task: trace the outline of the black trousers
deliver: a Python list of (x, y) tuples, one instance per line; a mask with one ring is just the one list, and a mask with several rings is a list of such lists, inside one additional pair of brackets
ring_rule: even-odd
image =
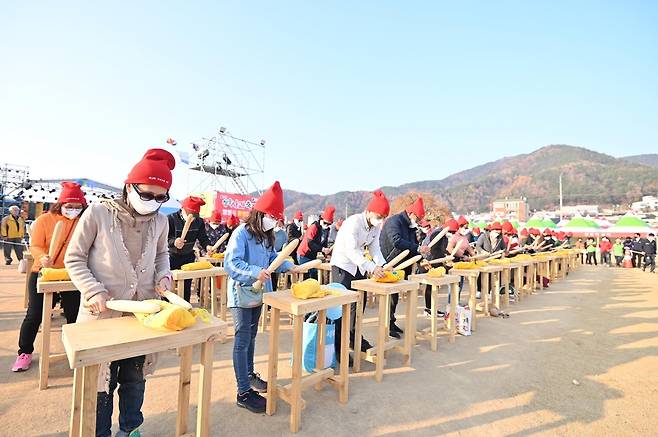
[[(42, 321), (43, 307), (44, 298), (42, 293), (37, 293), (37, 283), (38, 273), (31, 272), (28, 281), (28, 286), (29, 300), (26, 315), (21, 325), (19, 337), (19, 347), (18, 354), (24, 353), (29, 354), (33, 353), (35, 340)], [(66, 317), (67, 323), (75, 323), (80, 305), (80, 291), (69, 291), (60, 293), (60, 301)]]
[[(185, 264), (190, 263), (195, 261), (195, 256), (194, 252), (187, 254), (176, 254), (170, 252), (170, 266), (171, 270), (180, 269), (181, 266)], [(189, 302), (191, 298), (191, 288), (192, 280), (190, 279), (188, 280), (184, 280), (184, 299)]]
[(639, 253), (633, 252), (633, 256), (632, 263), (633, 261), (633, 266), (637, 268), (641, 268), (642, 266), (642, 262), (643, 254)]
[[(390, 320), (391, 326), (396, 322), (396, 318), (395, 314), (399, 300), (399, 293), (396, 293), (391, 295), (390, 308)], [(407, 278), (412, 272), (413, 266), (411, 266), (404, 269), (405, 274), (405, 278)]]
[(13, 248), (17, 258), (19, 261), (23, 259), (23, 251), (24, 247), (22, 243), (22, 238), (9, 238), (4, 240), (7, 241), (3, 245), (3, 250), (6, 264), (11, 264), (12, 260), (11, 253)]
[(655, 270), (655, 261), (656, 255), (646, 255), (645, 254), (643, 271), (647, 269), (646, 268), (648, 265), (650, 268), (650, 272), (654, 272)]
[[(347, 289), (351, 289), (351, 282), (354, 280), (366, 279), (366, 276), (362, 274), (357, 270), (354, 276), (348, 272), (336, 266), (332, 266), (332, 277), (333, 281), (344, 285)], [(340, 357), (342, 325), (342, 319), (338, 319), (334, 321), (335, 327), (335, 348), (336, 358)], [(357, 304), (353, 303), (350, 308), (350, 347), (353, 347), (355, 336), (356, 310)], [(362, 310), (365, 311), (366, 301), (366, 294), (364, 293), (362, 305)]]

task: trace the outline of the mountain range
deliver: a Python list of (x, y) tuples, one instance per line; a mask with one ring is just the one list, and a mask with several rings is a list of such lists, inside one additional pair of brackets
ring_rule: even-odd
[[(564, 204), (593, 204), (606, 205), (627, 204), (638, 199), (643, 195), (658, 195), (658, 154), (640, 155), (618, 158), (581, 147), (565, 145), (549, 145), (529, 153), (503, 158), (456, 173), (443, 179), (413, 182), (397, 186), (385, 186), (381, 188), (390, 199), (412, 192), (430, 195), (451, 210), (461, 213), (490, 211), (493, 200), (506, 197), (511, 198), (526, 197), (531, 210), (556, 208), (559, 203), (559, 178), (562, 174)], [(285, 190), (286, 215), (290, 216), (299, 209), (308, 214), (320, 211), (328, 204), (336, 205), (338, 217), (363, 210), (371, 196), (371, 191), (344, 191), (325, 196)]]

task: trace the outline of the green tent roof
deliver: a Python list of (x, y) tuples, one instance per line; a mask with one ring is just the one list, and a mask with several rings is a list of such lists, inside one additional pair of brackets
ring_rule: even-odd
[(580, 217), (575, 217), (569, 221), (564, 227), (571, 228), (597, 228), (599, 227), (594, 221), (585, 219), (586, 218)]
[(552, 220), (548, 219), (544, 219), (541, 226), (547, 228), (556, 228), (557, 226)]
[(532, 218), (534, 219), (529, 220), (525, 225), (526, 228), (540, 228), (545, 227), (543, 220)]
[(639, 218), (635, 216), (627, 215), (618, 220), (614, 227), (637, 227), (646, 228), (650, 226), (645, 222)]

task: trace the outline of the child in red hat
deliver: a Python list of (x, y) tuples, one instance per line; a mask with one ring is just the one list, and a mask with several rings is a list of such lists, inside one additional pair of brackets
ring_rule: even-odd
[[(168, 239), (169, 249), (170, 266), (172, 270), (179, 269), (184, 265), (195, 261), (196, 255), (193, 248), (198, 244), (201, 249), (202, 254), (212, 255), (212, 245), (207, 235), (205, 225), (200, 216), (201, 207), (205, 205), (205, 201), (201, 197), (189, 196), (182, 201), (180, 210), (168, 215), (169, 227)], [(184, 280), (184, 298), (189, 302), (191, 299), (191, 288), (192, 280)], [(186, 219), (189, 214), (193, 215), (193, 220), (184, 240), (181, 238)]]
[[(278, 221), (283, 219), (284, 204), (282, 189), (277, 180), (257, 201), (244, 224), (239, 225), (233, 232), (225, 253), (224, 267), (228, 275), (228, 306), (232, 313), (235, 329), (233, 353), (233, 363), (237, 386), (237, 405), (256, 413), (265, 413), (266, 399), (258, 393), (267, 391), (267, 383), (260, 378), (254, 367), (254, 351), (259, 319), (261, 315), (263, 292), (272, 292), (271, 275), (267, 268), (277, 255), (274, 249), (275, 240), (274, 229)], [(296, 266), (286, 260), (275, 272), (297, 271)], [(254, 288), (253, 283), (257, 280), (261, 281), (264, 287), (259, 290)]]
[[(43, 294), (37, 292), (37, 278), (42, 268), (64, 268), (64, 255), (78, 221), (87, 204), (79, 183), (66, 181), (61, 183), (62, 189), (58, 200), (47, 213), (40, 215), (33, 223), (31, 229), (30, 250), (35, 262), (27, 279), (29, 299), (27, 311), (20, 328), (18, 356), (11, 370), (15, 372), (28, 370), (31, 364), (35, 339), (42, 321), (43, 303)], [(74, 292), (61, 292), (59, 298), (68, 324), (75, 323), (79, 309), (80, 299), (80, 293)], [(62, 229), (59, 241), (52, 241), (53, 234), (55, 227), (60, 222)], [(49, 254), (51, 243), (56, 245), (55, 255), (51, 258)]]
[[(150, 149), (132, 169), (124, 183), (123, 196), (116, 200), (105, 200), (92, 205), (81, 215), (66, 252), (64, 263), (71, 279), (87, 304), (80, 306), (77, 321), (83, 321), (123, 316), (121, 312), (107, 309), (105, 304), (108, 299), (143, 300), (160, 298), (162, 292), (171, 289), (171, 276), (169, 264), (167, 234), (168, 226), (167, 217), (159, 212), (161, 205), (169, 199), (169, 190), (172, 184), (172, 171), (175, 166), (175, 158), (168, 152), (161, 149)], [(141, 411), (145, 390), (144, 375), (152, 372), (155, 361), (154, 355), (141, 355), (101, 365), (97, 398), (96, 436), (111, 436), (114, 392), (119, 385), (119, 436), (139, 435), (138, 429), (144, 419)]]
[[(328, 242), (329, 230), (334, 221), (335, 209), (334, 205), (327, 205), (318, 220), (308, 226), (297, 250), (298, 263), (302, 264), (318, 258), (318, 254), (322, 253), (323, 255), (328, 256), (331, 252)], [(311, 277), (317, 277), (317, 269), (312, 269), (303, 275), (305, 280)]]

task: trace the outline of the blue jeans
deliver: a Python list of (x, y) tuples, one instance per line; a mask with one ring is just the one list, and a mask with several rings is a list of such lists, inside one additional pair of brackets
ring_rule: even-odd
[(111, 436), (111, 432), (113, 408), (113, 395), (118, 383), (119, 407), (119, 426), (121, 431), (130, 432), (140, 426), (144, 420), (141, 410), (144, 398), (145, 386), (143, 371), (145, 356), (139, 356), (112, 362), (110, 366), (110, 374), (109, 393), (101, 392), (97, 393), (97, 408), (96, 437), (106, 437)]
[(230, 308), (233, 317), (235, 328), (233, 355), (233, 364), (239, 394), (248, 391), (251, 387), (249, 380), (249, 375), (254, 372), (254, 359), (255, 339), (257, 334), (260, 315), (261, 315), (262, 305), (252, 308)]

